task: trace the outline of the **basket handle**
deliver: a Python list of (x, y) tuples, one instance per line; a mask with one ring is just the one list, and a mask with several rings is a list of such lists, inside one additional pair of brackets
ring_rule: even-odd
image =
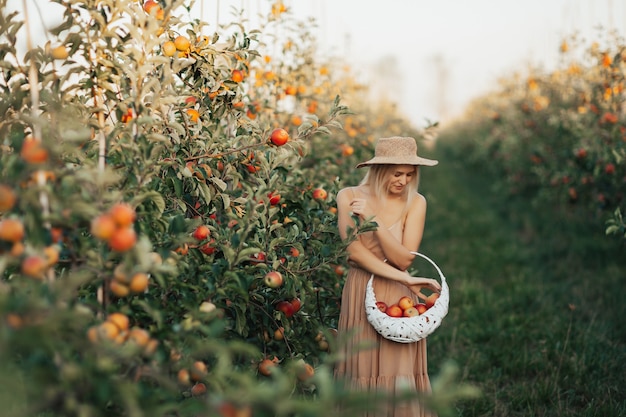
[(417, 255), (425, 259), (431, 263), (435, 268), (439, 274), (442, 279), (444, 278), (444, 274), (443, 273), (439, 267), (435, 262), (425, 255), (421, 253), (413, 251), (412, 251), (409, 253), (416, 255)]

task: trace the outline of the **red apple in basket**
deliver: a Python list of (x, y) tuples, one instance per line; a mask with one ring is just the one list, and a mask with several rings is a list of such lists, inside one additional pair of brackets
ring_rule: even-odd
[(412, 317), (419, 316), (420, 314), (419, 310), (416, 307), (412, 306), (407, 308), (406, 308), (403, 313), (403, 316), (406, 317)]
[(385, 313), (387, 309), (387, 305), (386, 303), (381, 301), (377, 301), (376, 303), (376, 307), (382, 312)]
[(428, 308), (427, 308), (426, 304), (422, 303), (419, 303), (415, 305), (415, 307), (420, 315), (426, 312)]
[(425, 301), (426, 306), (427, 308), (431, 308), (435, 303), (438, 298), (439, 298), (439, 294), (437, 293), (433, 293), (427, 297)]
[(403, 313), (403, 311), (397, 304), (393, 304), (393, 305), (387, 307), (386, 314), (392, 317), (402, 317)]

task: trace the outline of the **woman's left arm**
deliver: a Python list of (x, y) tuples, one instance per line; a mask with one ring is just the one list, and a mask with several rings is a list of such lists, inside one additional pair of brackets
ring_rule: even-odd
[(421, 194), (417, 194), (413, 199), (407, 213), (404, 224), (404, 229), (401, 243), (386, 227), (379, 227), (375, 233), (381, 245), (387, 261), (399, 269), (406, 270), (411, 264), (415, 256), (412, 252), (417, 252), (422, 240), (425, 223), (427, 205), (426, 200)]

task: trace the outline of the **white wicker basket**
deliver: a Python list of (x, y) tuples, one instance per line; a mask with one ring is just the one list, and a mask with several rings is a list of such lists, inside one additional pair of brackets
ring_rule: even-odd
[(436, 301), (434, 305), (421, 315), (412, 317), (392, 317), (379, 310), (376, 304), (376, 298), (373, 287), (373, 283), (374, 275), (371, 276), (367, 284), (365, 299), (365, 306), (367, 318), (369, 322), (380, 335), (387, 339), (401, 343), (409, 343), (416, 342), (428, 336), (436, 330), (441, 324), (448, 311), (449, 299), (449, 289), (445, 277), (439, 267), (429, 257), (417, 252), (411, 252), (430, 262), (436, 269), (440, 276), (442, 289), (439, 297)]

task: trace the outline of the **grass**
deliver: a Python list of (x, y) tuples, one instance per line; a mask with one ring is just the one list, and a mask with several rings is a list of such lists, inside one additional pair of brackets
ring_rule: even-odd
[(447, 159), (445, 154), (438, 156), (441, 162), (437, 168), (423, 169), (421, 190), (429, 201), (426, 231), (420, 251), (432, 257), (439, 265), (447, 278), (451, 294), (449, 312), (441, 327), (429, 339), (429, 372), (435, 375), (446, 360), (452, 359), (461, 367), (461, 380), (478, 386), (484, 395), (478, 400), (457, 404), (457, 416), (544, 416), (609, 417), (626, 416), (626, 391), (623, 386), (626, 376), (626, 305), (624, 298), (626, 283), (626, 255), (623, 243), (604, 234), (601, 220), (582, 222), (569, 208), (537, 207), (527, 202), (504, 197), (490, 192), (490, 180)]

